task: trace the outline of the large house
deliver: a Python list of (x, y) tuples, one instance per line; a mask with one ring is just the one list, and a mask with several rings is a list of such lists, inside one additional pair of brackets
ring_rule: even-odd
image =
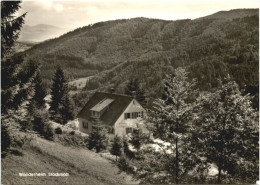
[(110, 134), (116, 135), (121, 137), (129, 133), (132, 133), (134, 129), (139, 128), (144, 122), (145, 110), (134, 97), (123, 95), (108, 93), (100, 92), (96, 92), (89, 100), (87, 103), (77, 116), (79, 127), (79, 131), (86, 133), (91, 132), (92, 128), (96, 125), (102, 126), (107, 128)]

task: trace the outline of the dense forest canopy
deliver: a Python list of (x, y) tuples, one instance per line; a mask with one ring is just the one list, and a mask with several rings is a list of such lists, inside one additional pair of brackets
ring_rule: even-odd
[(196, 78), (198, 81), (198, 88), (203, 91), (208, 91), (213, 90), (218, 84), (218, 79), (222, 79), (229, 74), (239, 85), (242, 91), (254, 95), (254, 106), (258, 108), (258, 70), (259, 64), (258, 60), (259, 56), (259, 20), (258, 9), (238, 9), (240, 10), (222, 11), (212, 15), (193, 20), (188, 19), (184, 20), (168, 21), (156, 19), (138, 18), (110, 21), (98, 23), (77, 29), (58, 38), (46, 41), (33, 47), (27, 51), (29, 58), (38, 59), (42, 64), (41, 69), (47, 88), (49, 88), (54, 71), (56, 65), (61, 65), (68, 78), (71, 79), (95, 75), (88, 83), (85, 90), (106, 90), (113, 88), (119, 93), (123, 93), (128, 80), (133, 77), (138, 78), (140, 83), (140, 87), (144, 89), (147, 97), (157, 97), (161, 88), (161, 80), (167, 72), (171, 72), (178, 67), (184, 67), (188, 69), (190, 78)]

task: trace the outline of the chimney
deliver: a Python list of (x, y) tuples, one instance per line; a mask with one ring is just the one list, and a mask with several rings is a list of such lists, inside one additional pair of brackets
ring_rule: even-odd
[(136, 91), (132, 91), (132, 97), (136, 99)]
[(114, 88), (110, 88), (110, 92), (112, 95), (115, 91), (115, 89)]

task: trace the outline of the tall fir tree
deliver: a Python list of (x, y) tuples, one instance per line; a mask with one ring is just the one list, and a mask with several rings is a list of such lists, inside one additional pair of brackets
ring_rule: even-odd
[(258, 122), (259, 116), (257, 111), (252, 108), (249, 94), (242, 97), (242, 93), (239, 91), (239, 87), (235, 82), (227, 80), (226, 84), (222, 85), (220, 89), (211, 94), (200, 97), (198, 113), (194, 125), (195, 131), (194, 129), (192, 141), (193, 145), (197, 147), (200, 152), (197, 152), (200, 158), (206, 158), (208, 163), (215, 164), (218, 169), (217, 183), (253, 183), (258, 176), (259, 170), (259, 133)]
[(61, 124), (62, 122), (62, 124), (66, 124), (69, 120), (73, 120), (74, 118), (74, 105), (72, 101), (69, 96), (69, 94), (66, 94), (62, 99), (61, 104), (62, 106), (60, 112), (62, 116)]
[(1, 59), (5, 58), (8, 54), (12, 53), (11, 50), (16, 40), (18, 39), (19, 33), (22, 27), (23, 22), (24, 24), (24, 19), (26, 15), (26, 13), (18, 17), (14, 17), (15, 12), (19, 11), (21, 1), (2, 1), (1, 4)]
[(69, 95), (68, 87), (68, 83), (65, 78), (64, 73), (60, 66), (59, 65), (54, 75), (53, 84), (51, 90), (51, 96), (50, 109), (51, 119), (62, 124), (66, 124), (68, 120), (73, 119), (73, 107), (70, 100)]
[(47, 93), (45, 88), (44, 87), (41, 76), (40, 71), (38, 71), (33, 81), (34, 91), (34, 95), (32, 99), (35, 100), (35, 101), (37, 108), (42, 109), (40, 108), (45, 108), (45, 104), (46, 102), (44, 98), (46, 97)]
[(27, 108), (28, 112), (27, 117), (27, 121), (29, 125), (30, 126), (29, 122), (30, 123), (32, 123), (32, 122), (37, 114), (38, 114), (37, 112), (42, 109), (45, 109), (45, 99), (44, 99), (47, 94), (47, 93), (43, 85), (42, 79), (40, 75), (40, 71), (38, 70), (35, 77), (32, 82), (33, 92), (33, 94), (31, 98), (30, 99), (29, 104)]
[(10, 147), (12, 141), (11, 141), (9, 125), (12, 122), (16, 122), (15, 123), (24, 121), (22, 111), (17, 115), (17, 111), (30, 95), (32, 78), (33, 78), (38, 67), (38, 65), (32, 61), (24, 61), (24, 55), (20, 53), (18, 54), (14, 54), (13, 49), (14, 43), (18, 38), (20, 30), (24, 22), (25, 14), (15, 18), (15, 13), (19, 10), (21, 1), (2, 1), (1, 4), (1, 118), (2, 122), (1, 127), (1, 141), (3, 145), (2, 152)]
[(21, 27), (24, 22), (25, 14), (18, 17), (14, 16), (15, 12), (19, 10), (21, 1), (2, 1), (1, 4), (1, 73), (2, 77), (1, 84), (1, 112), (5, 114), (10, 110), (14, 110), (18, 109), (21, 104), (27, 99), (31, 91), (30, 86), (32, 78), (35, 74), (38, 65), (33, 62), (35, 61), (24, 61), (24, 54), (14, 54), (12, 50), (13, 46), (15, 42), (18, 38)]
[(143, 105), (144, 107), (146, 103), (145, 101), (146, 99), (144, 94), (144, 90), (139, 87), (139, 80), (136, 78), (130, 78), (129, 82), (126, 87), (125, 90), (125, 94), (131, 96), (135, 96), (135, 97), (139, 103)]
[(117, 162), (117, 157), (121, 155), (122, 151), (122, 142), (120, 137), (119, 136), (115, 136), (113, 141), (111, 150), (110, 151), (111, 154), (116, 156), (116, 160)]
[(185, 147), (186, 137), (189, 131), (189, 127), (190, 125), (189, 121), (192, 120), (193, 105), (194, 104), (190, 103), (191, 99), (197, 91), (193, 89), (197, 82), (194, 80), (189, 81), (188, 74), (184, 68), (178, 68), (174, 71), (174, 75), (166, 75), (164, 82), (164, 88), (162, 98), (155, 101), (153, 109), (151, 111), (150, 118), (153, 123), (155, 123), (154, 128), (154, 135), (166, 141), (171, 143), (172, 149), (174, 152), (169, 158), (172, 167), (168, 169), (171, 175), (175, 180), (176, 185), (181, 181), (185, 183), (184, 178), (187, 173), (187, 171), (193, 168), (191, 160), (193, 160), (191, 155), (187, 155), (187, 152), (183, 152), (189, 147)]

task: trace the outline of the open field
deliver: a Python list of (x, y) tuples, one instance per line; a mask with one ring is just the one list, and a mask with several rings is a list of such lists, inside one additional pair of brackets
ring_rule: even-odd
[[(2, 159), (2, 184), (78, 184), (92, 184), (90, 185), (99, 184), (137, 184), (138, 182), (134, 181), (131, 176), (119, 172), (118, 168), (111, 161), (101, 157), (101, 155), (93, 152), (86, 149), (78, 148), (66, 147), (58, 143), (48, 141), (38, 137), (37, 137), (25, 145), (22, 151), (24, 156), (10, 155)], [(18, 173), (46, 173), (48, 176), (42, 177), (20, 177)], [(48, 173), (69, 173), (69, 177), (49, 177)]]
[(93, 76), (88, 76), (90, 77), (80, 78), (69, 82), (69, 85), (71, 85), (75, 86), (80, 89), (84, 88), (86, 84), (86, 82), (90, 80)]

